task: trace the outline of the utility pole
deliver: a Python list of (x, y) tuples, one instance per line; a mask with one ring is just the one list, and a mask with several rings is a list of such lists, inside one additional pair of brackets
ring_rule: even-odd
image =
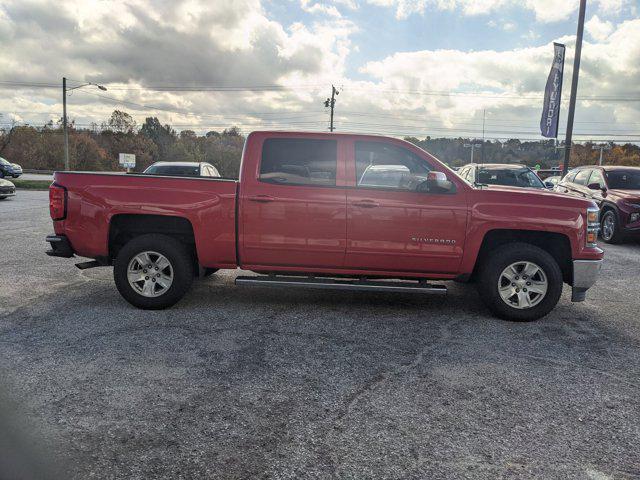
[(339, 94), (339, 91), (334, 87), (336, 86), (332, 85), (332, 89), (331, 98), (327, 98), (324, 103), (325, 107), (329, 108), (330, 106), (330, 132), (334, 132), (334, 114), (335, 100), (335, 96)]
[(607, 144), (603, 144), (605, 145), (593, 145), (592, 148), (594, 150), (600, 150), (599, 159), (598, 165), (602, 166), (603, 162), (603, 151), (606, 150), (611, 150), (611, 145)]
[(573, 69), (571, 90), (565, 141), (565, 153), (563, 171), (563, 176), (567, 174), (568, 170), (572, 143), (572, 138), (575, 108), (580, 64), (586, 5), (586, 0), (580, 0), (575, 52)]
[(64, 167), (67, 172), (70, 168), (69, 159), (68, 129), (67, 114), (67, 109), (66, 94), (67, 90), (66, 85), (67, 81), (66, 77), (63, 77), (63, 121), (64, 143)]
[(474, 161), (474, 149), (477, 148), (481, 147), (481, 145), (480, 144), (476, 144), (472, 143), (470, 144), (464, 144), (463, 147), (466, 148), (471, 148), (471, 158), (470, 163), (473, 163)]

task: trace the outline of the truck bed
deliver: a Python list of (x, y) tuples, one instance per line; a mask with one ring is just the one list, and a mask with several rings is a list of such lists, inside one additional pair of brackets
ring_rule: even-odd
[(227, 179), (198, 177), (171, 177), (130, 174), (83, 172), (56, 172), (53, 182), (66, 188), (68, 198), (66, 220), (54, 223), (56, 234), (65, 234), (77, 254), (88, 258), (106, 257), (109, 253), (110, 224), (114, 216), (149, 215), (185, 218), (191, 225), (197, 249), (200, 265), (211, 268), (234, 268), (236, 263), (236, 194), (238, 186), (236, 181)]

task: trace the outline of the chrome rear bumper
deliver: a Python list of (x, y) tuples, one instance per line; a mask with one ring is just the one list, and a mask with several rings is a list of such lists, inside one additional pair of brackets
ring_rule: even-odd
[(571, 300), (574, 302), (580, 302), (585, 300), (586, 295), (586, 291), (596, 283), (602, 264), (602, 260), (573, 260), (573, 273), (572, 296)]

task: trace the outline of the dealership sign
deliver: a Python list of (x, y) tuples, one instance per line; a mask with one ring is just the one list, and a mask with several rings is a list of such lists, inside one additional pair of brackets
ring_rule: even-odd
[(121, 153), (119, 155), (119, 164), (124, 168), (135, 168), (136, 162), (135, 158), (135, 154)]
[(562, 44), (554, 43), (554, 59), (546, 84), (543, 109), (540, 126), (542, 136), (549, 138), (557, 138), (563, 76), (565, 52), (565, 46)]

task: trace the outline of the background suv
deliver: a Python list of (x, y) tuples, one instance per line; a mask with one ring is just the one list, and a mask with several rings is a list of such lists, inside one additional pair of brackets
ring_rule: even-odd
[(0, 178), (8, 177), (12, 177), (16, 178), (22, 175), (23, 171), (20, 165), (11, 163), (5, 159), (0, 157)]
[(618, 243), (626, 238), (633, 237), (640, 239), (640, 167), (612, 166), (585, 166), (571, 170), (558, 184), (555, 189), (557, 191), (596, 201), (601, 209), (601, 236), (606, 243)]
[(518, 164), (469, 164), (460, 168), (457, 173), (464, 179), (471, 184), (497, 185), (526, 188), (533, 188), (542, 189), (546, 188), (544, 184), (533, 170), (524, 165)]

